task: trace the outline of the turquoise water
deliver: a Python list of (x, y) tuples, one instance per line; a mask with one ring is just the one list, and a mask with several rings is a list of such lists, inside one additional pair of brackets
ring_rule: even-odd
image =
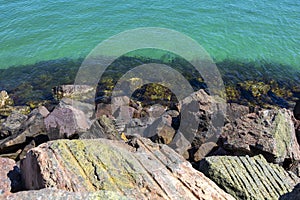
[(300, 1), (290, 0), (263, 0), (257, 1), (253, 0), (241, 1), (218, 0), (212, 1), (207, 0), (189, 1), (181, 1), (177, 0), (167, 1), (151, 1), (147, 0), (133, 1), (109, 1), (105, 0), (99, 1), (60, 0), (56, 1), (40, 0), (14, 0), (8, 1), (0, 0), (0, 69), (16, 66), (33, 64), (40, 61), (54, 60), (64, 58), (75, 59), (84, 57), (100, 42), (114, 35), (126, 30), (142, 27), (162, 27), (176, 30), (191, 37), (204, 47), (216, 62), (227, 59), (253, 61), (261, 60), (288, 65), (300, 69)]

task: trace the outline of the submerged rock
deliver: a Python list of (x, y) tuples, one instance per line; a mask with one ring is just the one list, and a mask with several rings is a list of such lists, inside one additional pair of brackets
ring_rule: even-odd
[(278, 199), (280, 196), (292, 191), (296, 184), (300, 183), (300, 179), (292, 173), (287, 172), (281, 167), (275, 164), (270, 164), (261, 156), (250, 157), (218, 156), (207, 157), (200, 163), (200, 171), (202, 172), (226, 191), (238, 199)]
[(230, 150), (236, 154), (245, 154), (256, 155), (260, 153), (264, 155), (269, 162), (283, 163), (285, 161), (289, 160), (289, 162), (298, 161), (300, 160), (300, 152), (299, 145), (296, 138), (294, 124), (292, 120), (292, 114), (289, 110), (283, 109), (277, 110), (263, 110), (256, 113), (251, 113), (241, 117), (233, 122), (226, 125), (223, 130), (222, 137), (222, 144), (225, 149)]
[(233, 196), (227, 194), (201, 173), (193, 169), (191, 165), (167, 146), (153, 143), (147, 139), (133, 137), (128, 144), (118, 141), (104, 139), (84, 140), (61, 140), (51, 141), (29, 151), (26, 157), (21, 163), (22, 174), (26, 189), (38, 189), (52, 187), (77, 192), (92, 192), (99, 191), (114, 192), (119, 195), (129, 198), (140, 199), (233, 199)]

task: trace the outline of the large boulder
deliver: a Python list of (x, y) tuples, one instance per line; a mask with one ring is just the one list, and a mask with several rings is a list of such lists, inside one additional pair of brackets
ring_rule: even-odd
[(256, 155), (260, 153), (264, 155), (269, 162), (281, 163), (288, 162), (292, 163), (300, 160), (300, 154), (299, 145), (296, 138), (294, 124), (292, 120), (292, 115), (291, 111), (284, 109), (280, 109), (276, 110), (264, 110), (248, 114), (239, 118), (233, 122), (226, 125), (223, 130), (221, 143), (225, 149), (229, 150), (237, 154), (243, 154)]
[(300, 179), (294, 174), (287, 172), (283, 168), (276, 164), (269, 164), (262, 155), (253, 157), (245, 156), (238, 157), (232, 156), (214, 156), (205, 158), (201, 162), (199, 170), (202, 172), (226, 191), (238, 199), (278, 199), (282, 195), (291, 192), (296, 184), (300, 183)]
[(84, 140), (61, 140), (51, 141), (29, 151), (26, 157), (21, 163), (21, 169), (26, 189), (38, 189), (51, 187), (76, 192), (111, 191), (128, 198), (139, 199), (233, 199), (233, 197), (224, 192), (213, 182), (207, 178), (201, 173), (192, 168), (191, 164), (166, 145), (152, 143), (149, 139), (138, 137), (133, 137), (126, 145), (124, 142), (104, 139)]

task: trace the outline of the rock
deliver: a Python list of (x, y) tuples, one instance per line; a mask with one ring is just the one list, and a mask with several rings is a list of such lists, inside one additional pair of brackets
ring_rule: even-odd
[(175, 135), (171, 143), (167, 145), (169, 146), (173, 149), (179, 154), (181, 155), (186, 159), (190, 158), (189, 157), (189, 152), (187, 151), (191, 148), (191, 144), (184, 136), (179, 130)]
[(10, 193), (11, 191), (11, 183), (12, 185), (10, 178), (8, 176), (9, 171), (11, 171), (15, 168), (14, 167), (16, 164), (14, 160), (6, 158), (1, 158), (0, 156), (0, 167), (1, 165), (0, 172), (0, 195), (4, 193)]
[(94, 89), (92, 86), (86, 85), (59, 85), (61, 86), (57, 86), (52, 89), (53, 96), (57, 99), (59, 99), (59, 100), (65, 97), (66, 98), (70, 98), (76, 100), (81, 100), (81, 101), (94, 99), (94, 95), (96, 95), (93, 93)]
[(38, 111), (45, 119), (50, 113), (46, 107), (44, 106), (39, 106), (38, 109)]
[(79, 135), (79, 138), (82, 139), (88, 139), (105, 138), (115, 140), (120, 140), (121, 138), (119, 133), (117, 130), (114, 120), (110, 118), (105, 115), (104, 115), (100, 117), (99, 118), (99, 119), (95, 121), (92, 125), (89, 130)]
[(270, 164), (265, 160), (263, 156), (259, 155), (254, 157), (215, 156), (205, 158), (200, 165), (200, 171), (202, 172), (227, 192), (238, 199), (278, 199), (282, 195), (291, 191), (296, 184), (300, 182), (300, 179), (293, 174), (287, 172), (281, 167), (275, 164)]
[(226, 125), (223, 130), (222, 137), (222, 144), (225, 149), (230, 150), (237, 154), (243, 154), (256, 155), (260, 153), (264, 155), (269, 162), (282, 163), (287, 160), (294, 161), (300, 161), (300, 152), (295, 133), (294, 125), (292, 119), (292, 114), (289, 110), (283, 109), (277, 110), (263, 110), (256, 113), (251, 113), (241, 117), (232, 123)]
[(111, 191), (128, 198), (139, 199), (233, 199), (231, 196), (225, 193), (213, 182), (208, 179), (201, 173), (193, 169), (191, 165), (167, 146), (153, 143), (147, 139), (139, 137), (134, 137), (126, 144), (120, 141), (103, 139), (85, 140), (58, 140), (49, 142), (32, 149), (28, 152), (26, 157), (21, 163), (21, 168), (24, 182), (26, 189), (38, 189), (52, 187), (65, 190), (77, 192)]
[(299, 99), (296, 103), (296, 104), (293, 110), (294, 117), (298, 120), (300, 120), (300, 101)]
[(196, 163), (197, 162), (201, 160), (205, 157), (214, 149), (218, 147), (218, 145), (216, 143), (212, 142), (208, 142), (203, 144), (202, 144), (196, 152), (195, 154), (194, 152), (193, 159)]
[(234, 103), (231, 103), (227, 104), (226, 121), (228, 122), (232, 122), (241, 117), (251, 112), (250, 111), (250, 110), (248, 106), (241, 105)]
[(170, 115), (166, 114), (165, 114), (156, 120), (149, 126), (145, 129), (143, 136), (146, 137), (150, 138), (153, 142), (165, 144), (169, 144), (172, 140), (175, 134), (175, 131), (171, 125), (172, 125), (172, 118)]
[(27, 120), (23, 123), (22, 127), (19, 131), (12, 135), (4, 139), (0, 140), (0, 154), (5, 154), (1, 156), (8, 156), (12, 157), (17, 160), (21, 159), (20, 154), (24, 148), (28, 145), (34, 140), (34, 144), (38, 145), (49, 140), (44, 123), (44, 119), (42, 115), (37, 111), (39, 110), (35, 110), (29, 115), (28, 116), (28, 120)]
[(0, 93), (0, 108), (3, 108), (7, 106), (12, 106), (14, 102), (13, 101), (9, 96), (7, 92), (4, 90), (3, 89)]
[(124, 197), (121, 195), (115, 192), (111, 191), (107, 191), (85, 192), (72, 192), (50, 188), (47, 188), (39, 190), (24, 191), (16, 193), (12, 193), (8, 195), (4, 195), (0, 196), (1, 199), (12, 200), (30, 200), (37, 199), (58, 200), (71, 200), (77, 199), (92, 200), (97, 199), (118, 200), (128, 200), (129, 198)]
[(50, 140), (57, 139), (78, 137), (79, 133), (87, 131), (90, 127), (92, 123), (89, 117), (92, 113), (91, 109), (92, 105), (83, 103), (76, 101), (68, 99), (63, 99), (59, 105), (44, 119), (45, 123), (48, 133)]
[(209, 95), (202, 89), (181, 100), (178, 105), (178, 109), (181, 114), (181, 118), (179, 130), (185, 136), (188, 141), (192, 142), (197, 135), (197, 140), (201, 139), (204, 141), (212, 141), (216, 142), (221, 132), (221, 128), (224, 124), (224, 119), (226, 111), (226, 105), (222, 99), (218, 99)]
[(280, 200), (293, 200), (300, 199), (300, 184), (297, 184), (292, 191), (283, 195), (278, 199)]
[(6, 119), (0, 127), (0, 139), (2, 139), (9, 136), (14, 134), (18, 132), (21, 127), (21, 126), (27, 119), (28, 118), (27, 115), (22, 114), (18, 112), (13, 111)]

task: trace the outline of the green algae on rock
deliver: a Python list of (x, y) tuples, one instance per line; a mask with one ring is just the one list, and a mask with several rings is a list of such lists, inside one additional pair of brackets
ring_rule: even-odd
[(134, 137), (126, 144), (123, 142), (104, 139), (84, 140), (58, 140), (49, 142), (32, 149), (28, 152), (26, 157), (21, 163), (21, 168), (26, 189), (38, 189), (51, 187), (76, 192), (112, 191), (119, 195), (130, 198), (139, 199), (228, 199), (233, 199), (233, 196), (227, 194), (200, 172), (196, 171), (184, 158), (175, 153), (172, 149), (165, 145), (156, 144), (147, 139), (139, 137)]
[(283, 168), (278, 165), (268, 163), (262, 155), (253, 157), (215, 156), (204, 158), (201, 162), (199, 170), (202, 172), (226, 191), (238, 199), (278, 199), (280, 196), (292, 191), (294, 186), (300, 182), (300, 178), (290, 172), (286, 172)]

